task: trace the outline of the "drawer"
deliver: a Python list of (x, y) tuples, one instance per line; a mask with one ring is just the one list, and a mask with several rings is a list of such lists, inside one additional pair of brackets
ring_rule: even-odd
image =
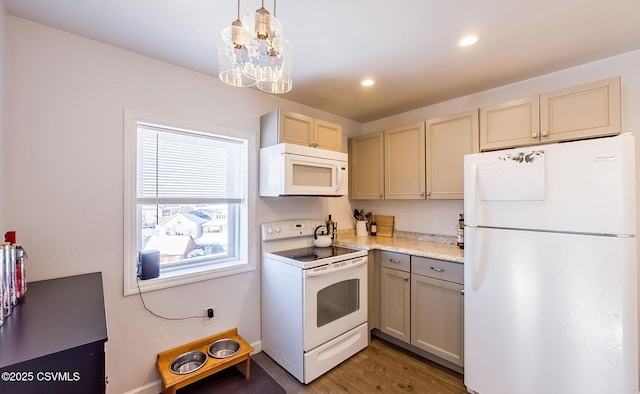
[(417, 274), (461, 284), (464, 284), (464, 265), (459, 263), (433, 259), (416, 256), (411, 256), (411, 272)]
[(410, 272), (410, 255), (395, 252), (381, 251), (381, 266), (393, 269), (402, 270), (400, 271)]

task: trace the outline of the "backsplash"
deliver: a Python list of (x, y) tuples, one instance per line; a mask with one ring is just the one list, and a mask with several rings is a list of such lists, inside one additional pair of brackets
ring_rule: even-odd
[[(393, 230), (393, 238), (413, 240), (428, 242), (447, 244), (456, 245), (457, 240), (455, 235), (431, 234), (405, 231)], [(346, 229), (342, 230), (337, 230), (337, 237), (339, 240), (341, 234), (355, 236), (355, 229)]]

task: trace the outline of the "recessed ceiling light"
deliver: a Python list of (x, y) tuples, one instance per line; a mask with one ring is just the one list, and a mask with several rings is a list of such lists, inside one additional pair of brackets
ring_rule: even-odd
[(362, 79), (361, 85), (366, 87), (373, 86), (375, 83), (376, 82), (372, 79), (364, 79), (363, 81)]
[(464, 47), (473, 45), (477, 43), (479, 39), (478, 36), (474, 35), (468, 35), (459, 40), (458, 43), (459, 46)]

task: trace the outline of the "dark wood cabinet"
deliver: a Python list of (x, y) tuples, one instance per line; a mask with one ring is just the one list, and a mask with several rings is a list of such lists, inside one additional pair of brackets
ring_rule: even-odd
[(105, 393), (105, 360), (104, 345), (107, 340), (107, 334), (102, 279), (101, 272), (34, 282), (29, 282), (25, 300), (16, 307), (0, 329), (0, 393), (23, 393)]

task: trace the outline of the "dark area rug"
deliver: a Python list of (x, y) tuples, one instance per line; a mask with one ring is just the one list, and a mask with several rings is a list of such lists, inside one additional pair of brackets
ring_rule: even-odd
[(226, 369), (185, 387), (181, 389), (177, 390), (177, 394), (201, 394), (222, 393), (227, 394), (238, 393), (255, 393), (276, 394), (285, 393), (285, 390), (252, 359), (250, 362), (250, 378), (246, 379), (235, 366)]

